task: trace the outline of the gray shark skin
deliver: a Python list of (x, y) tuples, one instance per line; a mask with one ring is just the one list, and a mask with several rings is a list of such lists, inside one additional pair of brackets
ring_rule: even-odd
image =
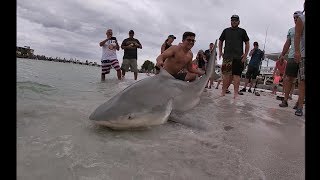
[[(129, 129), (142, 128), (165, 123), (168, 119), (171, 113), (174, 112), (180, 113), (189, 110), (194, 107), (199, 103), (200, 97), (215, 67), (216, 55), (216, 50), (212, 53), (206, 70), (206, 74), (200, 78), (192, 82), (187, 82), (176, 79), (164, 69), (161, 69), (159, 74), (151, 77), (145, 78), (129, 86), (106, 102), (99, 106), (97, 108), (89, 117), (89, 119), (100, 125), (106, 126), (112, 129)], [(217, 39), (215, 42), (215, 49), (217, 44)]]

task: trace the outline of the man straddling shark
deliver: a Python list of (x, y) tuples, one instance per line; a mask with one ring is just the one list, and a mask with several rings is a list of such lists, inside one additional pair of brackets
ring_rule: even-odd
[[(202, 75), (206, 73), (204, 71), (192, 68), (192, 64), (193, 54), (191, 50), (191, 49), (194, 45), (195, 41), (195, 33), (191, 32), (185, 32), (182, 38), (182, 42), (177, 45), (173, 45), (157, 57), (156, 61), (156, 66), (161, 67), (174, 77), (177, 79), (185, 81), (192, 81), (196, 79), (197, 75)], [(180, 72), (180, 71), (185, 68), (189, 71), (187, 72)]]

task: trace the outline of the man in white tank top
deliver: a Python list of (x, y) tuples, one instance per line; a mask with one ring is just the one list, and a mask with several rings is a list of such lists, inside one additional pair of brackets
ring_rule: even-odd
[(117, 72), (117, 76), (120, 81), (121, 79), (121, 72), (118, 59), (117, 60), (117, 56), (116, 51), (118, 50), (119, 52), (119, 46), (116, 37), (113, 37), (112, 34), (113, 34), (112, 29), (108, 29), (106, 33), (107, 37), (108, 38), (104, 40), (99, 43), (100, 47), (102, 47), (101, 67), (102, 67), (101, 77), (101, 81), (104, 81), (105, 79), (105, 74), (109, 74), (110, 73), (111, 65)]

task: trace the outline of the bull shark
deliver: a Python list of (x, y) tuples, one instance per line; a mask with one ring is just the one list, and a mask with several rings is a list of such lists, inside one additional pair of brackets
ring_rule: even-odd
[[(176, 79), (165, 70), (161, 68), (160, 73), (157, 75), (143, 79), (129, 86), (104, 103), (97, 107), (93, 113), (89, 117), (90, 120), (100, 125), (106, 126), (112, 129), (128, 129), (143, 128), (162, 124), (166, 122), (171, 114), (175, 112), (178, 113), (182, 113), (191, 109), (199, 103), (201, 94), (202, 94), (209, 79), (214, 70), (216, 58), (216, 50), (214, 50), (210, 57), (206, 70), (206, 74), (192, 82), (188, 82)], [(217, 41), (216, 39), (214, 48), (215, 46), (216, 49)]]

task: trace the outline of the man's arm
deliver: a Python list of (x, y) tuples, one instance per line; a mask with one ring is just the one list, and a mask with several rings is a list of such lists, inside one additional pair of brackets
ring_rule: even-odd
[(99, 43), (100, 46), (103, 46), (106, 42), (108, 39), (108, 38), (104, 40)]
[(170, 47), (156, 58), (156, 66), (161, 67), (163, 66), (164, 60), (168, 58), (173, 56), (175, 52), (176, 46), (172, 46)]
[(166, 43), (162, 44), (161, 49), (161, 55), (165, 50), (165, 44)]
[(219, 44), (218, 42), (219, 48), (219, 58), (220, 60), (222, 55), (223, 57), (222, 51), (223, 41), (219, 40)]
[(246, 60), (250, 46), (249, 43), (249, 41), (246, 41), (245, 44), (245, 53), (241, 56), (242, 60), (242, 62), (243, 64)]
[(303, 26), (304, 26), (302, 21), (300, 17), (299, 17), (296, 22), (295, 29), (294, 46), (295, 52), (294, 56), (296, 61), (299, 62), (300, 62), (301, 58), (300, 45), (301, 35), (302, 37)]
[(119, 46), (117, 39), (115, 39), (116, 46), (116, 50), (120, 51), (118, 50), (120, 49)]
[(280, 55), (280, 58), (284, 57), (285, 55), (288, 51), (290, 47), (291, 43), (290, 38), (287, 38), (287, 39), (283, 47), (283, 49)]
[(194, 69), (192, 66), (192, 60), (193, 56), (192, 54), (190, 61), (189, 60), (187, 66), (186, 66), (188, 71), (192, 73), (199, 74), (197, 75), (201, 75), (205, 74), (205, 72), (199, 69)]
[(121, 45), (121, 48), (124, 49), (135, 49), (134, 44), (133, 46), (130, 44), (126, 46), (127, 39), (126, 41), (126, 39), (124, 40), (123, 41)]
[(249, 56), (253, 56), (252, 55), (255, 49), (254, 48), (250, 51)]
[(142, 49), (142, 46), (140, 42), (138, 41), (140, 40), (136, 40), (136, 41), (135, 45), (137, 49), (138, 48)]

